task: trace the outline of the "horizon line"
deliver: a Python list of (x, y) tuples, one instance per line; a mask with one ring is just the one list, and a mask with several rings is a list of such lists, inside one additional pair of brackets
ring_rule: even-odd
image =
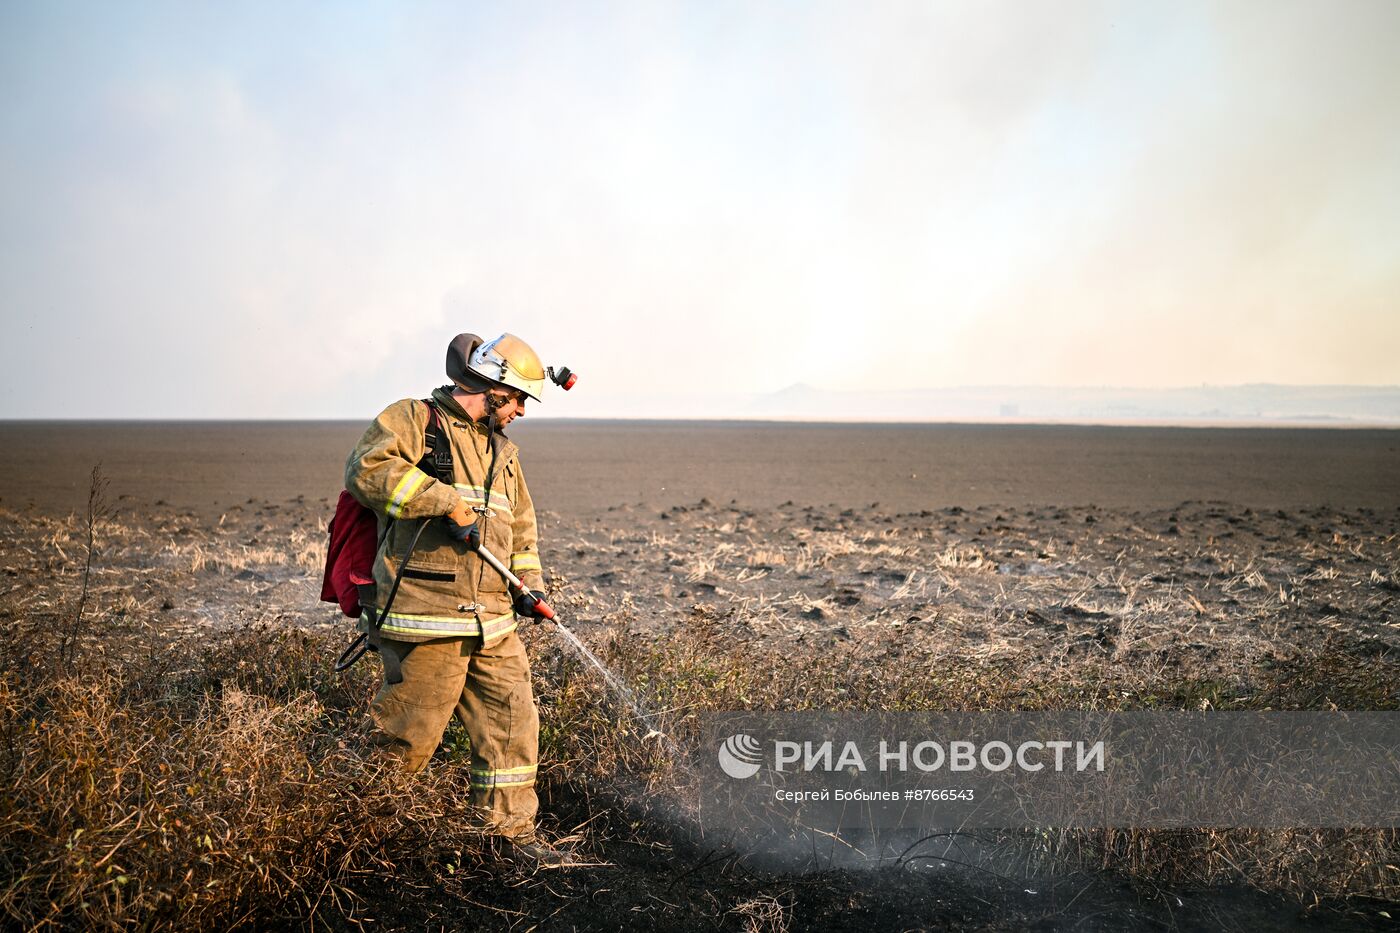
[[(1144, 419), (950, 418), (921, 420), (866, 418), (775, 417), (644, 416), (608, 415), (604, 416), (558, 416), (530, 417), (526, 423), (567, 424), (571, 423), (688, 424), (724, 425), (732, 423), (846, 427), (933, 427), (938, 426), (1164, 428), (1202, 429), (1275, 429), (1400, 430), (1400, 416), (1386, 420), (1367, 420), (1320, 416), (1316, 417), (1240, 419)], [(104, 418), (44, 417), (0, 418), (0, 426), (59, 424), (231, 425), (358, 424), (368, 423), (373, 417), (160, 417), (108, 417)]]

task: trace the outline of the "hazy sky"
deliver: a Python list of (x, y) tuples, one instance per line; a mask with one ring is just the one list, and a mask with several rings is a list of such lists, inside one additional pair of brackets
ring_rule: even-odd
[(514, 332), (584, 375), (575, 393), (552, 396), (540, 415), (610, 412), (636, 394), (773, 391), (799, 381), (826, 388), (1031, 384), (1153, 386), (1255, 382), (1396, 384), (1400, 373), (1400, 2), (917, 2), (618, 4), (14, 2), (0, 4), (1, 417), (361, 417), (440, 382), (444, 344), (457, 331)]

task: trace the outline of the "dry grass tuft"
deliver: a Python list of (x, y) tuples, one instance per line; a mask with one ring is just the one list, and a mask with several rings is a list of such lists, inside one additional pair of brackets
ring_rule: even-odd
[(742, 921), (741, 929), (747, 933), (785, 933), (789, 928), (789, 911), (779, 899), (766, 894), (738, 903), (728, 913)]

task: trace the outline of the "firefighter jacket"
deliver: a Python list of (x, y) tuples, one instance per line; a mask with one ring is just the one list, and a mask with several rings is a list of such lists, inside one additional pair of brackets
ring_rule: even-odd
[[(514, 630), (517, 622), (505, 579), (466, 545), (452, 538), (440, 517), (450, 513), (461, 500), (482, 524), (482, 542), (532, 590), (543, 590), (534, 507), (519, 464), (516, 444), (469, 418), (445, 386), (431, 393), (439, 412), (440, 437), (451, 446), (454, 473), (451, 486), (417, 467), (423, 456), (429, 413), (424, 401), (406, 398), (389, 406), (370, 424), (346, 462), (345, 487), (358, 501), (379, 516), (381, 530), (392, 520), (375, 560), (376, 601), (381, 612), (405, 553), (421, 523), (427, 524), (405, 568), (400, 585), (381, 627), (382, 636), (409, 643), (454, 636), (479, 636), (488, 647)], [(494, 473), (488, 477), (493, 445), (497, 445)]]

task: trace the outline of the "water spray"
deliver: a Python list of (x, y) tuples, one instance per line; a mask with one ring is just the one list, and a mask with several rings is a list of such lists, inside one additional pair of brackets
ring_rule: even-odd
[[(596, 669), (615, 696), (625, 704), (637, 719), (650, 729), (644, 739), (660, 738), (675, 756), (677, 761), (681, 760), (680, 749), (670, 737), (654, 727), (652, 722), (656, 714), (647, 712), (631, 689), (626, 686), (617, 675), (598, 658), (558, 616), (557, 612), (543, 600), (536, 598), (533, 612), (543, 618), (552, 621), (578, 655), (584, 659)], [(518, 596), (529, 592), (521, 580), (483, 544), (476, 549), (482, 558), (505, 579), (513, 595)]]

